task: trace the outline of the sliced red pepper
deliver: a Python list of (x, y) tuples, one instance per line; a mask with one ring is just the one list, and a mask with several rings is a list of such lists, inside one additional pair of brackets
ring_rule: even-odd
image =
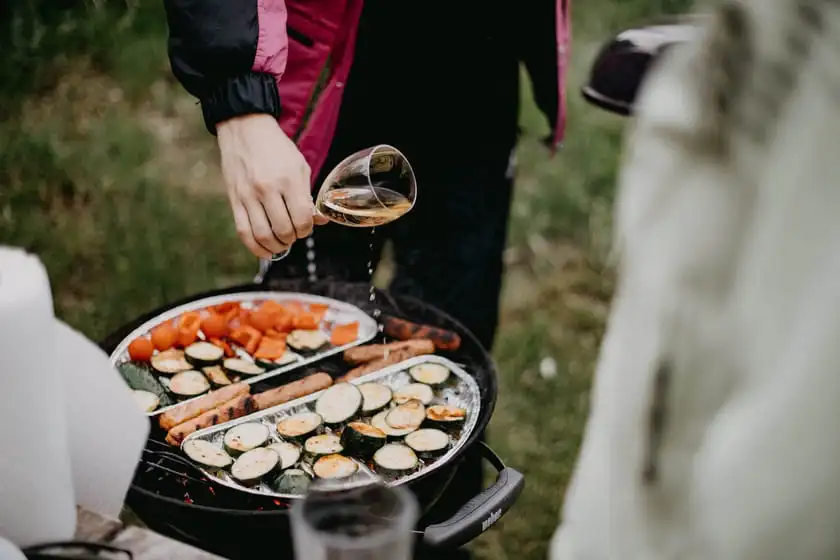
[(255, 358), (265, 360), (275, 360), (281, 358), (285, 353), (286, 349), (286, 345), (285, 341), (268, 337), (263, 337), (254, 355)]
[(324, 315), (329, 309), (329, 305), (321, 303), (311, 303), (309, 306), (310, 311), (315, 312), (313, 313)]
[(262, 338), (262, 333), (248, 325), (245, 325), (233, 330), (230, 334), (229, 338), (245, 349), (251, 356), (255, 352)]
[(264, 334), (264, 336), (269, 338), (283, 340), (284, 342), (289, 334), (286, 332), (281, 332), (274, 329), (268, 329)]
[(226, 341), (219, 339), (213, 338), (215, 339), (210, 339), (210, 342), (220, 348), (223, 349), (225, 357), (235, 357), (236, 355), (234, 351), (231, 347)]
[(246, 309), (241, 309), (241, 308), (234, 311), (229, 312), (228, 319), (228, 324), (230, 329), (236, 329), (250, 324), (248, 318), (249, 320), (250, 311)]
[(181, 315), (178, 322), (178, 331), (177, 344), (181, 347), (185, 347), (191, 344), (197, 340), (201, 322), (201, 316), (199, 312), (195, 311), (191, 311)]
[(269, 314), (273, 314), (278, 312), (284, 310), (283, 305), (278, 302), (274, 300), (266, 300), (261, 304), (260, 309)]
[(295, 314), (288, 309), (284, 308), (275, 316), (274, 329), (279, 332), (289, 332), (295, 328)]
[(294, 324), (296, 329), (311, 330), (317, 329), (320, 322), (318, 317), (313, 312), (303, 312), (296, 314)]
[(323, 321), (326, 314), (329, 308), (325, 305), (318, 304), (317, 307), (314, 305), (310, 306), (310, 314), (314, 316), (316, 320), (317, 324), (319, 324)]
[(271, 310), (261, 307), (250, 314), (249, 319), (249, 324), (261, 332), (264, 332), (274, 326), (274, 319)]
[(222, 315), (229, 324), (236, 318), (238, 317), (240, 309), (237, 307), (225, 311)]
[(333, 328), (331, 335), (331, 344), (334, 346), (341, 346), (353, 342), (358, 338), (359, 326), (359, 322), (353, 322), (347, 324), (339, 325)]
[(298, 301), (287, 301), (282, 305), (289, 310), (295, 313), (306, 310), (306, 306), (302, 303)]
[(238, 311), (241, 304), (238, 302), (230, 302), (226, 302), (211, 307), (215, 313), (222, 315), (226, 315), (232, 311)]
[(179, 318), (177, 328), (182, 329), (191, 330), (200, 328), (201, 318), (201, 314), (197, 311), (190, 311), (182, 314)]

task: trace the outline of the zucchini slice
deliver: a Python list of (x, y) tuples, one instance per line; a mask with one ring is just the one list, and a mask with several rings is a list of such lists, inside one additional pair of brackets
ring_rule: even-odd
[(385, 418), (386, 423), (393, 428), (398, 430), (411, 429), (418, 429), (426, 418), (426, 412), (424, 404), (417, 399), (412, 399), (396, 407), (389, 411)]
[(420, 401), (423, 405), (429, 405), (434, 398), (434, 392), (430, 386), (422, 383), (412, 383), (396, 391), (393, 396), (394, 400), (398, 405), (403, 404), (413, 399)]
[(409, 373), (416, 382), (434, 386), (438, 386), (446, 383), (450, 375), (450, 370), (446, 367), (442, 365), (434, 363), (423, 363), (410, 368)]
[(288, 365), (289, 364), (299, 360), (301, 357), (300, 355), (288, 349), (287, 349), (281, 358), (274, 360), (274, 364), (278, 366)]
[(269, 429), (266, 425), (255, 422), (249, 422), (235, 426), (227, 431), (224, 435), (223, 440), (224, 447), (227, 452), (233, 456), (242, 454), (264, 445), (268, 442), (270, 435)]
[(416, 431), (406, 436), (404, 442), (408, 446), (413, 449), (418, 456), (425, 458), (430, 458), (437, 457), (445, 453), (450, 444), (450, 438), (448, 434), (438, 429), (424, 428)]
[(355, 474), (358, 470), (358, 465), (353, 459), (337, 454), (323, 456), (315, 462), (312, 469), (317, 477), (327, 479), (345, 478)]
[(205, 467), (217, 469), (229, 467), (233, 462), (232, 457), (220, 447), (208, 441), (197, 439), (193, 439), (185, 442), (182, 449), (187, 456), (195, 462)]
[(278, 454), (269, 448), (259, 447), (246, 452), (237, 458), (231, 468), (231, 475), (241, 484), (247, 486), (253, 486), (261, 482), (263, 478), (277, 469), (280, 459)]
[(357, 386), (363, 397), (362, 412), (366, 414), (372, 414), (382, 409), (390, 403), (393, 395), (392, 391), (388, 386), (378, 383), (365, 383)]
[(232, 382), (220, 366), (210, 366), (202, 369), (202, 371), (211, 383), (213, 385), (219, 387), (230, 385), (232, 384)]
[(343, 447), (339, 436), (332, 434), (322, 434), (308, 438), (304, 444), (304, 449), (307, 455), (313, 459), (317, 459), (323, 456), (342, 453)]
[(419, 465), (419, 461), (414, 451), (409, 447), (405, 445), (397, 443), (389, 443), (378, 450), (373, 457), (373, 461), (377, 472), (385, 473), (393, 475), (400, 475), (405, 474), (413, 470)]
[(160, 401), (159, 397), (154, 393), (142, 390), (133, 390), (133, 396), (139, 407), (143, 412), (151, 412), (158, 408)]
[(276, 428), (278, 433), (282, 438), (294, 441), (302, 441), (313, 435), (319, 430), (323, 423), (323, 419), (319, 414), (311, 412), (304, 412), (282, 419), (277, 423)]
[(281, 494), (302, 495), (306, 493), (308, 487), (311, 482), (309, 475), (304, 471), (300, 469), (288, 469), (282, 473), (275, 479), (271, 485), (273, 491)]
[(462, 408), (446, 405), (436, 405), (428, 408), (426, 412), (426, 420), (429, 426), (439, 428), (445, 430), (457, 429), (464, 425), (467, 415), (467, 411)]
[(188, 398), (200, 395), (210, 390), (210, 383), (202, 373), (194, 370), (190, 370), (175, 374), (170, 380), (168, 388), (170, 392), (182, 398)]
[(379, 448), (386, 444), (387, 436), (383, 431), (369, 424), (361, 422), (351, 422), (344, 429), (341, 436), (341, 444), (348, 455), (365, 459), (369, 459)]
[(396, 429), (390, 426), (386, 421), (386, 417), (390, 411), (386, 410), (379, 413), (371, 419), (371, 425), (380, 430), (387, 435), (389, 439), (397, 439), (411, 433), (417, 429), (417, 428)]
[(293, 330), (287, 337), (286, 341), (289, 346), (297, 350), (304, 351), (313, 351), (318, 349), (325, 345), (328, 341), (328, 336), (324, 333), (318, 330)]
[(301, 449), (296, 445), (286, 442), (278, 442), (267, 445), (267, 448), (273, 450), (278, 453), (280, 460), (279, 468), (283, 470), (291, 467), (298, 463), (301, 455)]
[(150, 362), (153, 369), (159, 374), (169, 376), (192, 369), (192, 365), (185, 359), (183, 351), (175, 349), (170, 349), (152, 356)]
[(259, 375), (265, 372), (265, 369), (255, 364), (239, 358), (229, 358), (224, 360), (223, 367), (226, 372), (231, 375), (237, 375), (252, 376)]
[(301, 359), (300, 355), (292, 351), (287, 348), (283, 355), (279, 358), (274, 360), (259, 359), (255, 359), (256, 364), (268, 371), (293, 363)]
[(317, 400), (315, 406), (315, 412), (319, 414), (328, 425), (337, 425), (345, 422), (351, 419), (361, 410), (363, 398), (362, 394), (358, 388), (354, 385), (349, 383), (341, 383), (332, 386), (325, 390)]
[(196, 367), (204, 367), (214, 365), (222, 361), (224, 357), (224, 350), (221, 348), (209, 342), (199, 341), (187, 346), (184, 351), (185, 359)]

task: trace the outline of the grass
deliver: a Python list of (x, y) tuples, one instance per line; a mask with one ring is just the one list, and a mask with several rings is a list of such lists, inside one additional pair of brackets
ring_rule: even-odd
[[(9, 64), (27, 64), (37, 69), (27, 79), (10, 80), (0, 87), (0, 205), (0, 241), (38, 252), (50, 271), (58, 315), (96, 340), (132, 317), (170, 300), (209, 288), (250, 280), (256, 265), (237, 240), (222, 191), (213, 141), (203, 130), (194, 102), (183, 94), (168, 74), (161, 28), (162, 15), (157, 2), (137, 2), (122, 9), (81, 19), (77, 8), (40, 27), (13, 18)], [(552, 159), (537, 142), (546, 126), (526, 95), (521, 114), (525, 135), (519, 148), (519, 175), (511, 222), (499, 342), (495, 350), (501, 377), (501, 394), (490, 432), (491, 445), (512, 465), (526, 474), (527, 487), (515, 510), (473, 546), (481, 559), (544, 559), (547, 542), (556, 524), (563, 491), (573, 466), (586, 416), (591, 376), (612, 290), (608, 259), (612, 197), (624, 122), (583, 104), (577, 93), (600, 41), (619, 28), (647, 17), (685, 8), (685, 1), (594, 1), (574, 6), (575, 16), (568, 142)], [(557, 368), (541, 367), (552, 360)]]

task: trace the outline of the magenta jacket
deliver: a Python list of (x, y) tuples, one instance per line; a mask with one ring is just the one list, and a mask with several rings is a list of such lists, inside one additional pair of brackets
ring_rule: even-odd
[[(174, 74), (187, 90), (199, 99), (208, 130), (213, 134), (217, 123), (236, 116), (253, 113), (267, 113), (275, 116), (286, 133), (295, 140), (311, 167), (313, 181), (323, 164), (336, 127), (344, 86), (350, 71), (363, 0), (165, 0), (169, 29), (169, 56)], [(555, 52), (538, 52), (534, 45), (522, 47), (523, 62), (530, 72), (538, 105), (551, 120), (554, 130), (552, 146), (556, 147), (563, 139), (566, 117), (566, 74), (570, 37), (569, 0), (529, 0), (519, 10), (534, 9), (534, 18), (554, 18)], [(331, 71), (323, 83), (320, 78), (329, 56)], [(545, 72), (545, 58), (550, 58), (557, 71)], [(304, 117), (313, 98), (316, 103), (304, 124)]]

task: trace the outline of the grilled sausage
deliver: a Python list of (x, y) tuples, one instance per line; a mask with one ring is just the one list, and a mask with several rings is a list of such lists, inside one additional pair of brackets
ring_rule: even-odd
[(258, 410), (263, 410), (303, 397), (327, 388), (333, 384), (332, 377), (326, 373), (321, 372), (313, 374), (301, 379), (256, 395), (254, 397)]
[(357, 378), (380, 370), (386, 367), (420, 355), (432, 353), (422, 348), (404, 348), (390, 353), (387, 357), (366, 363), (353, 369), (343, 376), (336, 380), (338, 382), (346, 382)]
[(166, 441), (174, 446), (180, 445), (187, 436), (195, 431), (219, 424), (305, 396), (329, 387), (333, 382), (331, 377), (325, 373), (317, 373), (304, 378), (253, 396), (247, 394), (236, 397), (216, 408), (207, 411), (199, 416), (170, 429), (166, 437)]
[(422, 325), (394, 317), (383, 317), (384, 333), (388, 336), (398, 340), (421, 339), (430, 339), (438, 350), (455, 351), (460, 347), (461, 341), (460, 337), (457, 333), (444, 329), (427, 325)]
[(373, 344), (349, 349), (345, 351), (343, 357), (346, 362), (353, 365), (357, 365), (388, 357), (392, 353), (404, 349), (413, 349), (424, 354), (430, 354), (434, 352), (435, 348), (434, 344), (431, 340), (425, 339), (417, 339), (383, 344)]
[(192, 401), (184, 403), (161, 414), (159, 418), (159, 424), (162, 429), (168, 431), (177, 426), (187, 421), (197, 417), (239, 396), (250, 392), (250, 385), (243, 383), (238, 383), (220, 389), (207, 394)]
[(166, 440), (170, 445), (179, 446), (187, 436), (199, 430), (223, 423), (256, 412), (257, 406), (254, 397), (246, 394), (237, 397), (223, 404), (171, 429), (166, 436)]

